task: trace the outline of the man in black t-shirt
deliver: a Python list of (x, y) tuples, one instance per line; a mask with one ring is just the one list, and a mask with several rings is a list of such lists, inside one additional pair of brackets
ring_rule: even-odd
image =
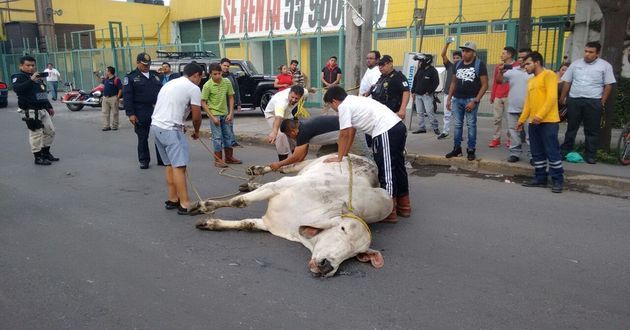
[(372, 98), (385, 105), (394, 112), (402, 119), (405, 120), (407, 104), (410, 96), (408, 80), (401, 72), (395, 70), (393, 64), (393, 58), (389, 55), (385, 55), (377, 62), (382, 75), (372, 89), (370, 94)]
[(454, 145), (453, 150), (446, 155), (446, 158), (458, 157), (462, 155), (461, 143), (462, 139), (464, 117), (466, 117), (466, 121), (468, 133), (468, 138), (467, 159), (471, 161), (476, 158), (475, 152), (476, 148), (477, 113), (479, 104), (481, 99), (488, 88), (488, 75), (486, 65), (476, 57), (476, 44), (473, 42), (467, 42), (461, 47), (463, 58), (454, 67), (454, 72), (450, 79), (452, 79), (446, 104), (454, 116), (455, 121), (454, 138)]
[(285, 119), (281, 125), (280, 130), (290, 138), (296, 140), (296, 146), (291, 155), (284, 160), (272, 163), (270, 167), (275, 171), (281, 167), (303, 161), (308, 154), (309, 144), (315, 144), (324, 145), (337, 143), (339, 135), (339, 120), (337, 116), (322, 116), (303, 121), (299, 121), (292, 119)]

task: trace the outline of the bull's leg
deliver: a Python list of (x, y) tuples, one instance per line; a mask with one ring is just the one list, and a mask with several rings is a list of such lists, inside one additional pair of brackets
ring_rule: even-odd
[(196, 228), (203, 230), (208, 230), (219, 231), (226, 230), (261, 231), (269, 231), (261, 218), (250, 218), (252, 219), (234, 220), (206, 219), (202, 219), (197, 222)]
[(280, 187), (285, 186), (280, 182), (286, 182), (286, 179), (292, 179), (290, 178), (285, 178), (278, 181), (265, 184), (256, 190), (227, 200), (217, 200), (207, 199), (203, 201), (191, 204), (190, 209), (204, 213), (210, 213), (219, 208), (226, 207), (244, 208), (252, 202), (266, 200), (268, 200), (279, 192)]
[[(278, 171), (280, 173), (286, 174), (299, 172), (302, 169), (307, 165), (313, 161), (311, 160), (306, 160), (301, 162), (281, 167)], [(254, 165), (256, 166), (251, 166), (246, 170), (247, 175), (263, 175), (272, 172), (271, 166), (266, 166)]]

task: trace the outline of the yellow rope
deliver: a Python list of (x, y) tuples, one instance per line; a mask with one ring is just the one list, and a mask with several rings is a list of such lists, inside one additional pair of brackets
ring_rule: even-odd
[(295, 114), (295, 118), (301, 119), (310, 117), (310, 114), (308, 110), (304, 107), (305, 99), (306, 98), (300, 98), (297, 105), (297, 110)]
[(349, 199), (347, 204), (349, 213), (342, 214), (342, 217), (351, 218), (356, 220), (360, 222), (364, 226), (367, 231), (369, 235), (371, 241), (372, 237), (371, 231), (367, 223), (361, 218), (355, 214), (354, 215), (354, 210), (352, 204), (353, 179), (352, 162), (349, 155), (345, 157), (348, 161), (349, 173)]

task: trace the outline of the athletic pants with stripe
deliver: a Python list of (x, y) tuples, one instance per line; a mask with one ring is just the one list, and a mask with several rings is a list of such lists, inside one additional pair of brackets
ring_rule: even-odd
[[(543, 123), (536, 125), (530, 123), (529, 128), (530, 148), (535, 171), (535, 179), (540, 182), (547, 182), (548, 175), (551, 176), (552, 182), (563, 182), (563, 174), (562, 159), (558, 139), (558, 133), (559, 127), (558, 123)], [(547, 167), (549, 167), (549, 173), (547, 173)]]
[(374, 154), (374, 158), (378, 168), (378, 175), (380, 186), (388, 192), (393, 197), (400, 197), (408, 194), (408, 179), (406, 170), (404, 153), (406, 141), (407, 130), (405, 125), (401, 121), (386, 132), (373, 138), (372, 150)]

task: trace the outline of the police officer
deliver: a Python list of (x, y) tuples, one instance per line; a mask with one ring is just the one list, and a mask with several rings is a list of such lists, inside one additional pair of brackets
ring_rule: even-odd
[(29, 141), (35, 158), (34, 162), (38, 165), (51, 165), (51, 161), (57, 161), (60, 159), (53, 156), (50, 152), (50, 146), (54, 140), (55, 130), (51, 118), (54, 114), (54, 110), (48, 99), (46, 84), (45, 80), (41, 79), (46, 75), (35, 71), (36, 59), (30, 56), (24, 56), (20, 58), (20, 71), (12, 76), (12, 80), (13, 88), (18, 97), (18, 111), (24, 115), (22, 119), (26, 124), (29, 130)]
[[(137, 149), (140, 169), (145, 169), (149, 168), (150, 154), (148, 143), (148, 139), (153, 111), (162, 83), (157, 72), (149, 69), (151, 62), (151, 57), (146, 53), (140, 53), (137, 57), (137, 69), (126, 75), (123, 81), (123, 94), (125, 110), (130, 122), (134, 125), (134, 130), (138, 137), (138, 144)], [(161, 163), (160, 154), (156, 152), (159, 164)]]
[(389, 55), (384, 55), (378, 62), (379, 69), (382, 75), (373, 87), (371, 91), (372, 98), (385, 105), (394, 112), (402, 119), (404, 120), (406, 113), (406, 108), (410, 95), (408, 82), (405, 76), (400, 72), (394, 69), (393, 64), (393, 58)]

